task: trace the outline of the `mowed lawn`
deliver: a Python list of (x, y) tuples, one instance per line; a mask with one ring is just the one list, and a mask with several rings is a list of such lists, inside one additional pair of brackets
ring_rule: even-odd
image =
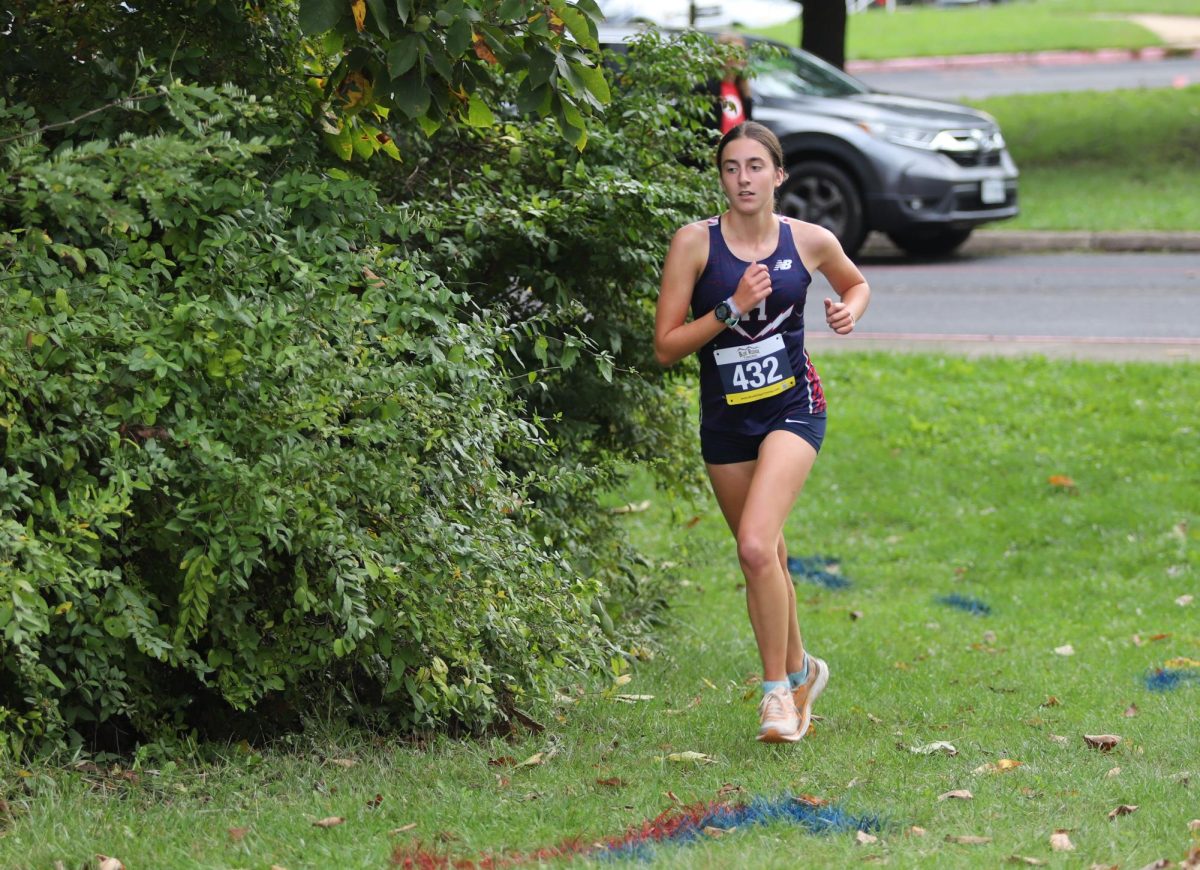
[[(805, 798), (839, 824), (822, 834), (790, 821), (710, 826), (685, 843), (647, 847), (628, 860), (666, 867), (844, 867), (875, 859), (899, 867), (997, 867), (1015, 856), (1056, 867), (1141, 866), (1161, 858), (1181, 861), (1200, 840), (1200, 751), (1200, 367), (845, 353), (817, 358), (832, 409), (827, 444), (786, 531), (792, 555), (829, 558), (846, 587), (831, 588), (796, 577), (802, 624), (811, 650), (827, 659), (833, 673), (813, 734), (796, 746), (756, 744), (757, 662), (733, 547), (711, 498), (691, 504), (655, 491), (641, 474), (611, 502), (636, 507), (624, 519), (655, 562), (670, 562), (677, 582), (658, 650), (633, 650), (634, 665), (596, 684), (563, 684), (559, 701), (529, 710), (545, 729), (462, 741), (435, 734), (405, 741), (322, 725), (271, 746), (200, 747), (197, 759), (147, 758), (137, 770), (85, 763), (6, 770), (0, 818), (0, 867), (96, 866), (95, 854), (117, 856), (129, 867), (377, 867), (490, 857), (518, 864), (539, 849), (583, 850), (618, 838), (650, 818), (691, 805)], [(1120, 737), (1108, 751), (1089, 746), (1085, 734)], [(1060, 831), (1074, 851), (1053, 850)]]
[[(1007, 0), (994, 3), (985, 2), (948, 8), (922, 4), (898, 5), (894, 14), (877, 7), (850, 17), (847, 28), (846, 57), (851, 60), (870, 60), (901, 57), (1067, 50), (1136, 49), (1163, 44), (1161, 38), (1129, 18), (1141, 14), (1200, 16), (1200, 0)], [(749, 31), (798, 46), (800, 37), (799, 19)]]

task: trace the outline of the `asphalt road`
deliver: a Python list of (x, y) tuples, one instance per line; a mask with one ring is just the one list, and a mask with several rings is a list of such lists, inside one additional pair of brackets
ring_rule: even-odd
[(886, 257), (863, 258), (860, 265), (872, 288), (871, 308), (856, 332), (848, 337), (836, 337), (825, 327), (822, 298), (832, 293), (820, 275), (814, 282), (806, 310), (810, 343), (815, 353), (832, 350), (879, 349), (950, 351), (978, 355), (1040, 353), (1049, 356), (1121, 360), (1200, 360), (1200, 253), (1057, 253), (963, 256), (940, 262), (918, 262)]
[(1200, 83), (1200, 57), (1155, 60), (1057, 64), (1010, 64), (1002, 67), (990, 66), (919, 69), (891, 69), (860, 73), (855, 76), (877, 90), (931, 98), (953, 100), (1038, 92), (1105, 91), (1122, 89), (1180, 87)]

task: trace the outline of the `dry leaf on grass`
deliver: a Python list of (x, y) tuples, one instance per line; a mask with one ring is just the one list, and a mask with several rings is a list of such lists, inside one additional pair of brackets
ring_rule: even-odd
[(999, 759), (996, 763), (989, 762), (973, 770), (975, 774), (1006, 772), (1017, 768), (1023, 766), (1023, 762), (1005, 758), (1006, 759)]
[(1059, 706), (1061, 703), (1056, 696), (1051, 695), (1047, 697), (1045, 701), (1039, 706), (1043, 707), (1052, 707)]
[(1115, 766), (1109, 770), (1106, 774), (1106, 778), (1113, 778), (1121, 774), (1121, 770), (1120, 766)]
[(328, 760), (330, 764), (336, 765), (347, 769), (353, 767), (358, 763), (357, 760), (345, 758), (333, 758)]
[(331, 828), (342, 824), (346, 821), (344, 817), (331, 816), (313, 822), (311, 825), (322, 828)]
[(417, 827), (417, 822), (411, 822), (396, 828), (389, 830), (389, 835), (395, 835), (413, 830)]
[(1131, 814), (1135, 812), (1139, 809), (1139, 805), (1120, 805), (1108, 813), (1108, 819), (1111, 821), (1116, 819), (1117, 817)]
[(722, 828), (714, 826), (705, 826), (702, 831), (707, 835), (716, 838), (732, 832), (737, 828)]
[(927, 833), (926, 829), (914, 825), (909, 828), (906, 833), (911, 836), (917, 836), (924, 837)]
[(927, 755), (931, 755), (937, 753), (942, 753), (950, 756), (954, 756), (958, 754), (958, 750), (950, 743), (945, 741), (938, 741), (920, 746), (912, 747), (908, 750), (914, 754)]
[(968, 845), (983, 845), (991, 842), (993, 838), (971, 835), (947, 835), (946, 842)]
[(973, 795), (969, 790), (963, 789), (959, 789), (946, 792), (938, 796), (937, 801), (943, 801), (949, 799), (956, 799), (969, 800), (973, 799)]
[(227, 832), (230, 839), (233, 843), (241, 842), (245, 837), (249, 831), (249, 827), (230, 827)]
[(1057, 743), (1061, 745), (1066, 745), (1069, 743), (1069, 739), (1065, 736), (1051, 734), (1049, 738), (1051, 741)]
[(1053, 851), (1073, 851), (1075, 848), (1069, 837), (1067, 830), (1057, 830), (1050, 836), (1050, 844)]
[(1036, 858), (1023, 856), (1012, 855), (1007, 859), (1009, 863), (1023, 864), (1033, 866), (1043, 866), (1049, 863), (1044, 860)]
[(1186, 594), (1179, 597), (1175, 600), (1176, 604), (1182, 607), (1190, 605), (1194, 600), (1194, 596), (1190, 594)]
[(655, 695), (637, 694), (618, 694), (614, 696), (614, 700), (625, 703), (636, 703), (642, 701), (649, 701), (654, 699)]
[(666, 760), (676, 763), (715, 763), (714, 759), (706, 754), (694, 751), (683, 751), (666, 755)]
[(1192, 832), (1200, 831), (1200, 819), (1195, 819), (1188, 822), (1188, 830)]
[(622, 779), (618, 777), (608, 777), (610, 778), (596, 779), (596, 783), (599, 785), (614, 788), (619, 788), (624, 786), (624, 783)]
[(860, 845), (865, 845), (877, 843), (879, 839), (875, 836), (858, 829), (855, 835), (856, 842)]
[(617, 514), (639, 513), (649, 509), (651, 505), (650, 500), (642, 500), (642, 501), (631, 503), (618, 507), (612, 508), (610, 513)]
[(632, 674), (625, 673), (618, 676), (614, 679), (614, 686), (622, 686), (627, 684), (632, 681), (633, 677)]
[(377, 809), (382, 803), (384, 799), (382, 793), (377, 793), (374, 798), (366, 800), (366, 805), (368, 809)]
[(517, 769), (522, 768), (536, 766), (543, 764), (545, 760), (545, 755), (541, 752), (537, 752), (515, 766)]
[(742, 794), (746, 793), (746, 789), (740, 785), (729, 783), (724, 783), (717, 792), (716, 795), (719, 799), (734, 794)]
[(1124, 718), (1132, 718), (1138, 716), (1139, 710), (1135, 703), (1131, 703), (1126, 709), (1123, 714)]
[(1116, 735), (1105, 734), (1099, 735), (1083, 735), (1083, 739), (1088, 747), (1100, 750), (1105, 752), (1109, 751), (1121, 742), (1122, 738)]
[(1053, 487), (1059, 488), (1067, 490), (1072, 490), (1076, 488), (1076, 483), (1072, 478), (1066, 475), (1056, 474), (1048, 477), (1047, 482)]
[(1055, 653), (1061, 656), (1073, 656), (1075, 651), (1070, 643), (1054, 648)]
[(794, 802), (813, 807), (821, 807), (830, 804), (830, 800), (807, 794), (800, 794), (792, 798)]
[(97, 870), (125, 870), (125, 866), (118, 858), (97, 854), (96, 859), (98, 863)]

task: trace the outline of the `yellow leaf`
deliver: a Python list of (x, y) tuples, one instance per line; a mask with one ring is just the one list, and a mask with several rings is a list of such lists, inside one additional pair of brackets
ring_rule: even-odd
[(1066, 830), (1056, 830), (1049, 840), (1053, 851), (1072, 851), (1076, 848), (1071, 841)]
[(692, 751), (683, 751), (685, 752), (672, 753), (666, 756), (667, 760), (677, 763), (715, 763), (714, 759), (703, 753)]
[(319, 820), (312, 823), (314, 827), (329, 828), (340, 825), (345, 822), (345, 817), (340, 817), (331, 816)]
[(357, 31), (362, 32), (365, 26), (366, 8), (365, 0), (352, 0), (351, 7)]
[(516, 766), (517, 768), (528, 767), (540, 765), (544, 762), (545, 758), (544, 753), (538, 752), (528, 758)]

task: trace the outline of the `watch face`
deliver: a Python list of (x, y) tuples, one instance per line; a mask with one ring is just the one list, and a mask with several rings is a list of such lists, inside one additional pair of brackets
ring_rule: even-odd
[(723, 321), (727, 321), (730, 317), (732, 312), (727, 302), (723, 301), (715, 305), (714, 312), (717, 319)]

